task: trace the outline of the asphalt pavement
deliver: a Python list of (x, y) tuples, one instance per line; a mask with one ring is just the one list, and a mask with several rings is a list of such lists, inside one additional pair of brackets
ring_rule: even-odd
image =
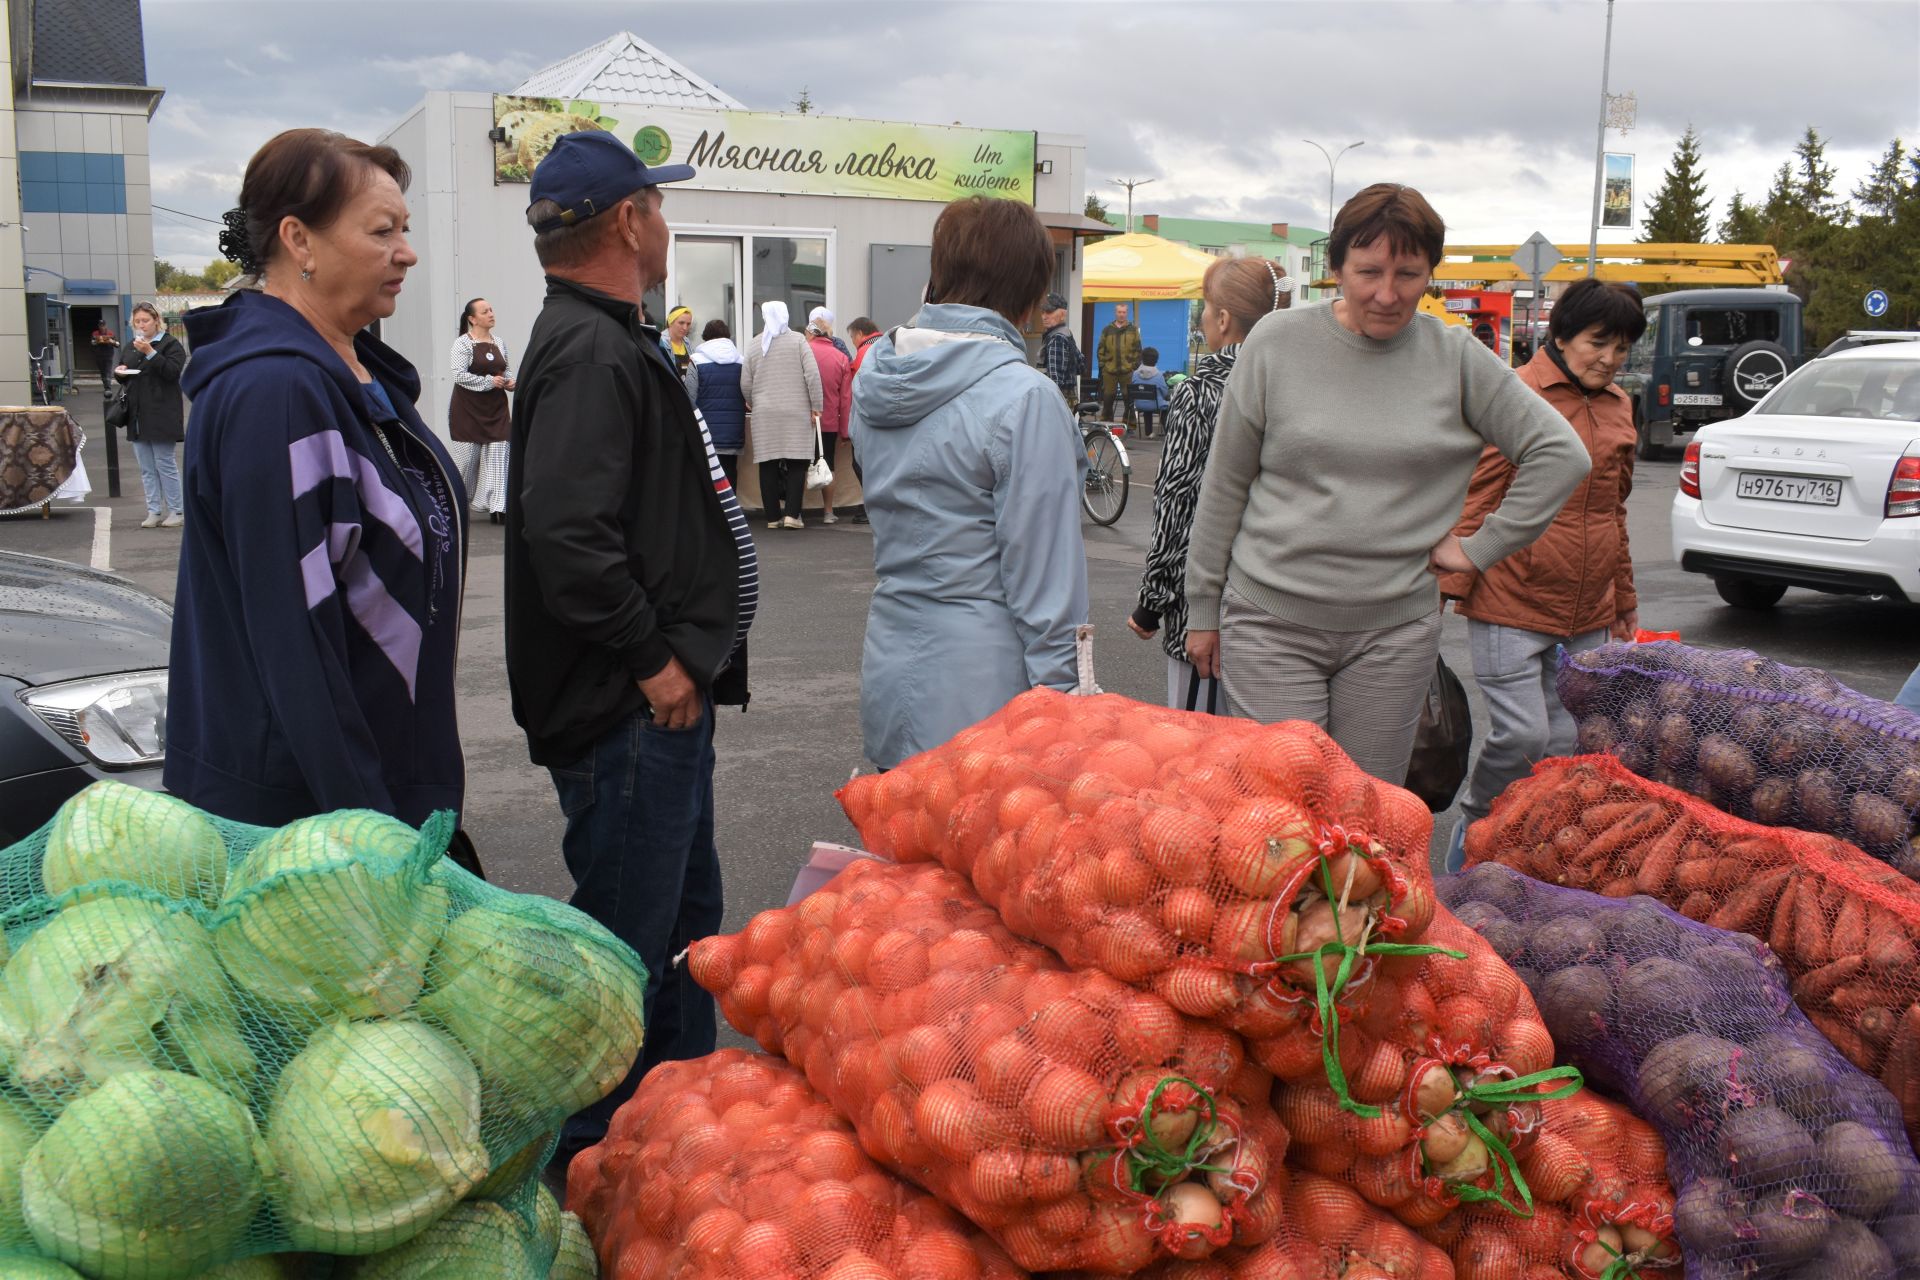
[[(870, 528), (844, 520), (833, 528), (818, 524), (816, 513), (803, 531), (754, 530), (761, 561), (763, 598), (752, 634), (753, 697), (749, 711), (722, 710), (717, 728), (717, 830), (728, 887), (727, 927), (736, 929), (758, 910), (782, 903), (814, 840), (853, 842), (856, 837), (832, 796), (863, 763), (859, 727), (859, 672), (865, 616), (873, 581)], [(1873, 696), (1892, 697), (1920, 655), (1920, 607), (1794, 590), (1771, 612), (1743, 612), (1722, 604), (1708, 579), (1682, 572), (1671, 558), (1667, 521), (1679, 464), (1641, 463), (1628, 514), (1644, 627), (1680, 631), (1691, 644), (1751, 648), (1785, 663), (1824, 667), (1845, 683)], [(492, 879), (510, 889), (565, 897), (571, 886), (558, 851), (562, 822), (546, 772), (530, 765), (508, 708), (503, 652), (502, 528), (482, 521), (472, 527), (459, 685), (468, 781), (467, 823)], [(0, 520), (0, 547), (85, 563), (102, 549), (112, 569), (167, 599), (173, 596), (180, 533), (136, 527), (145, 511), (130, 448), (121, 445), (123, 498), (109, 499), (98, 393), (84, 390), (68, 404), (88, 432), (87, 461), (95, 491), (86, 506), (57, 508), (52, 518), (16, 517)], [(1084, 524), (1099, 684), (1109, 691), (1158, 702), (1165, 688), (1163, 651), (1126, 631), (1151, 530), (1151, 487), (1158, 459), (1158, 440), (1136, 443), (1130, 502), (1115, 528)], [(1447, 615), (1442, 649), (1469, 689), (1479, 726), (1485, 722), (1467, 657), (1464, 620)], [(107, 509), (109, 536), (100, 548), (95, 507)], [(1443, 841), (1455, 818), (1437, 818), (1435, 844)]]

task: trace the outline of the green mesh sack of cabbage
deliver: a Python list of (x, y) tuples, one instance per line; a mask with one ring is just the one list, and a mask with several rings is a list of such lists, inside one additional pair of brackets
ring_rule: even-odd
[(268, 830), (220, 821), (172, 798), (105, 781), (78, 794), (40, 831), (0, 855), (0, 1278), (75, 1273), (93, 1280), (185, 1280), (199, 1277), (436, 1275), (419, 1258), (492, 1256), (482, 1280), (544, 1280), (562, 1254), (557, 1205), (546, 1223), (537, 1179), (565, 1117), (609, 1093), (641, 1049), (645, 971), (635, 955), (589, 918), (560, 903), (490, 887), (444, 858), (452, 815), (438, 815), (419, 831), (370, 811), (343, 811)]

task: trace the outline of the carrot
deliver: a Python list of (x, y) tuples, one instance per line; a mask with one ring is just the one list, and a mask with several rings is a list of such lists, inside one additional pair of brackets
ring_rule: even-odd
[(1682, 915), (1697, 922), (1704, 922), (1714, 914), (1716, 905), (1711, 896), (1701, 890), (1687, 895), (1679, 909)]
[(1723, 884), (1739, 879), (1740, 873), (1738, 865), (1703, 849), (1697, 856), (1683, 856), (1676, 866), (1674, 876), (1674, 887), (1684, 893), (1715, 890)]
[(1597, 836), (1589, 847), (1589, 856), (1599, 856), (1619, 850), (1633, 842), (1653, 838), (1672, 818), (1659, 804), (1647, 803), (1638, 806)]
[(1579, 824), (1589, 835), (1598, 836), (1643, 806), (1630, 800), (1589, 805), (1580, 813)]
[[(1777, 869), (1754, 878), (1739, 889), (1705, 920), (1711, 926), (1737, 932), (1755, 933), (1764, 927), (1770, 909), (1791, 873), (1790, 869)], [(1682, 875), (1694, 863), (1678, 869)]]
[(1784, 959), (1794, 956), (1793, 944), (1795, 939), (1796, 921), (1795, 905), (1800, 895), (1801, 883), (1797, 878), (1790, 878), (1786, 888), (1777, 900), (1773, 914), (1771, 931), (1768, 941), (1775, 953)]
[(1856, 1018), (1856, 1028), (1864, 1040), (1873, 1048), (1883, 1050), (1888, 1047), (1897, 1024), (1896, 1018), (1892, 1010), (1881, 1004), (1874, 1004), (1861, 1009)]
[(1634, 881), (1639, 892), (1657, 896), (1663, 894), (1672, 878), (1679, 856), (1688, 836), (1690, 824), (1684, 820), (1674, 822), (1662, 836), (1650, 845), (1635, 874)]
[(1830, 937), (1830, 950), (1834, 959), (1861, 955), (1866, 950), (1866, 907), (1858, 897), (1843, 890), (1838, 912)]
[(1613, 898), (1623, 898), (1632, 896), (1640, 891), (1633, 877), (1621, 877), (1612, 880), (1603, 885), (1599, 891), (1602, 896)]
[(1879, 1055), (1872, 1052), (1856, 1031), (1845, 1020), (1824, 1013), (1809, 1011), (1808, 1016), (1815, 1025), (1850, 1062), (1869, 1070)]
[(1805, 881), (1796, 899), (1794, 931), (1798, 953), (1794, 958), (1798, 965), (1812, 967), (1822, 965), (1832, 958), (1830, 953), (1828, 921), (1820, 899), (1817, 882)]
[(1861, 973), (1865, 966), (1865, 959), (1857, 954), (1843, 957), (1826, 966), (1805, 974), (1792, 985), (1792, 994), (1795, 1001), (1804, 1007), (1825, 1004), (1835, 990)]

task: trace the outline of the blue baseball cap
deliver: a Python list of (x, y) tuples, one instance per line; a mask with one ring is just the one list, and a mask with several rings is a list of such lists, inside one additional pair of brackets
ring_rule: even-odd
[(535, 232), (545, 232), (582, 221), (612, 208), (638, 189), (691, 179), (696, 170), (690, 165), (672, 165), (649, 168), (624, 141), (603, 130), (581, 130), (561, 135), (535, 169), (531, 182), (529, 205), (551, 199), (563, 212), (534, 226)]

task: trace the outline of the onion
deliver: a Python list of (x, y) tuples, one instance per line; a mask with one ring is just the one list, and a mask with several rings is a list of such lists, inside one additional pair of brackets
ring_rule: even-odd
[(1441, 1116), (1429, 1125), (1422, 1140), (1422, 1148), (1431, 1166), (1443, 1167), (1462, 1156), (1470, 1141), (1479, 1142), (1459, 1115), (1450, 1113)]
[(1328, 860), (1327, 867), (1335, 898), (1344, 897), (1351, 904), (1363, 903), (1370, 899), (1385, 886), (1380, 875), (1363, 856), (1349, 850)]
[(1202, 1185), (1194, 1182), (1181, 1182), (1164, 1193), (1163, 1201), (1168, 1220), (1180, 1226), (1203, 1231), (1217, 1230), (1224, 1221), (1222, 1206), (1215, 1194)]
[(1442, 1163), (1433, 1171), (1444, 1180), (1469, 1182), (1486, 1173), (1490, 1167), (1490, 1155), (1485, 1143), (1476, 1135), (1469, 1133), (1466, 1141), (1453, 1159)]
[(1582, 1247), (1578, 1255), (1577, 1266), (1583, 1273), (1596, 1276), (1602, 1275), (1624, 1250), (1624, 1243), (1620, 1232), (1611, 1226), (1601, 1226), (1596, 1233), (1596, 1240)]
[(1431, 1061), (1415, 1080), (1411, 1091), (1417, 1118), (1424, 1121), (1444, 1115), (1453, 1110), (1459, 1095), (1451, 1069), (1440, 1063)]

